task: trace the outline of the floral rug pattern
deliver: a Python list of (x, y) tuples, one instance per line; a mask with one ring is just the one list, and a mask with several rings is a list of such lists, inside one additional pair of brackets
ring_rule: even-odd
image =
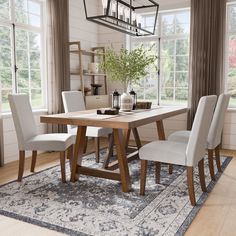
[[(140, 164), (138, 160), (129, 164), (130, 171), (132, 179), (132, 191), (129, 193), (122, 193), (120, 182), (81, 175), (79, 182), (73, 183), (69, 183), (69, 167), (67, 163), (67, 183), (63, 184), (60, 180), (60, 167), (56, 166), (24, 178), (21, 184), (15, 181), (4, 185), (0, 187), (0, 214), (11, 217), (71, 235), (89, 235), (116, 236), (135, 235), (139, 236), (176, 235), (183, 235), (215, 184), (210, 178), (207, 162), (205, 160), (205, 169), (206, 181), (208, 192), (202, 193), (199, 183), (198, 170), (195, 171), (195, 191), (197, 203), (197, 207), (192, 207), (189, 201), (187, 188), (186, 169), (180, 166), (174, 166), (173, 174), (169, 175), (167, 165), (162, 165), (160, 185), (155, 183), (153, 163), (150, 163), (147, 177), (146, 192), (145, 196), (139, 196), (139, 190)], [(83, 159), (84, 165), (89, 166), (96, 167), (94, 153)], [(230, 157), (222, 157), (224, 170), (231, 160)], [(221, 173), (217, 173), (217, 181), (220, 176)]]

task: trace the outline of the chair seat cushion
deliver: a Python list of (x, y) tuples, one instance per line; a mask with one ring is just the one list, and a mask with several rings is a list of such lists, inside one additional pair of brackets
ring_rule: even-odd
[(178, 142), (166, 141), (161, 141), (157, 140), (149, 143), (145, 145), (139, 149), (139, 155), (140, 159), (154, 161), (173, 164), (180, 165), (186, 165), (186, 152), (187, 144)]
[(177, 131), (173, 133), (170, 136), (169, 134), (168, 141), (179, 142), (188, 143), (191, 131), (185, 130), (181, 131)]
[[(110, 134), (112, 133), (112, 129), (110, 128), (94, 127), (88, 126), (86, 132), (86, 136), (91, 137), (106, 137)], [(70, 129), (70, 134), (76, 135), (77, 133), (77, 127)]]
[(51, 151), (64, 151), (70, 146), (75, 143), (75, 136), (70, 134), (64, 133), (54, 133), (50, 134), (44, 134), (38, 135), (28, 140), (26, 144), (26, 150), (32, 150)]

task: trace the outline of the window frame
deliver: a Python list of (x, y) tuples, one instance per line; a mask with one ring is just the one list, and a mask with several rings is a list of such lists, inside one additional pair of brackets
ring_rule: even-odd
[[(231, 0), (226, 3), (226, 14), (225, 31), (225, 37), (224, 54), (225, 58), (224, 67), (224, 79), (223, 83), (224, 85), (224, 89), (225, 93), (228, 93), (229, 91), (228, 77), (229, 71), (229, 40), (233, 33), (236, 37), (236, 30), (234, 31), (230, 31), (229, 28), (230, 20), (229, 7), (233, 5), (236, 7), (236, 2), (235, 0)], [(236, 110), (236, 104), (234, 105), (230, 104), (230, 102), (229, 103), (229, 108), (235, 110)], [(231, 96), (230, 100), (233, 98)]]
[[(15, 31), (17, 29), (26, 31), (27, 33), (30, 32), (35, 33), (40, 35), (40, 47), (41, 45), (40, 54), (40, 70), (41, 82), (41, 86), (42, 106), (32, 107), (33, 110), (47, 110), (47, 81), (46, 74), (47, 76), (46, 69), (46, 38), (45, 15), (46, 11), (45, 1), (39, 0), (30, 0), (31, 2), (35, 2), (40, 5), (40, 27), (34, 26), (27, 24), (16, 22), (15, 15), (15, 8), (16, 10), (15, 0), (10, 0), (9, 11), (9, 19), (5, 20), (6, 19), (0, 19), (0, 26), (7, 27), (10, 29), (11, 51), (11, 58), (12, 84), (11, 93), (18, 93), (17, 84), (17, 80), (14, 67), (16, 62), (14, 58), (16, 52), (14, 46), (13, 25), (15, 25)], [(3, 114), (10, 112), (10, 109), (4, 110), (1, 108), (0, 112)], [(31, 90), (35, 88), (29, 86), (28, 91), (30, 98), (31, 103)], [(27, 55), (29, 52), (29, 48), (27, 48)], [(31, 78), (28, 83), (31, 84)], [(0, 100), (2, 104), (2, 100), (0, 99)], [(1, 104), (0, 108), (3, 105)], [(30, 71), (29, 74), (30, 76)], [(1, 90), (2, 92), (2, 87)]]
[[(191, 15), (191, 11), (189, 7), (185, 7), (183, 8), (169, 9), (167, 10), (159, 11), (156, 29), (156, 34), (154, 35), (142, 37), (132, 37), (128, 36), (127, 43), (128, 41), (128, 48), (131, 49), (132, 47), (132, 43), (136, 43), (138, 42), (142, 43), (153, 42), (153, 41), (158, 42), (159, 39), (161, 39), (160, 44), (160, 51), (162, 47), (162, 42), (165, 40), (174, 40), (174, 41), (183, 39), (182, 40), (186, 39), (190, 40), (190, 32), (187, 34), (177, 34), (176, 32), (172, 35), (162, 35), (161, 17), (166, 14), (170, 13), (174, 14), (188, 11)], [(157, 82), (158, 90), (157, 98), (156, 100), (158, 105), (169, 105), (167, 104), (168, 103), (162, 102), (166, 100), (161, 100), (161, 77), (160, 80), (157, 78)], [(174, 93), (175, 94), (177, 87), (176, 89), (175, 83), (176, 85), (176, 72), (178, 72), (176, 69), (176, 57), (179, 55), (176, 55), (176, 44), (175, 42), (174, 50), (175, 54), (174, 55), (174, 74), (174, 78), (173, 80), (174, 82), (173, 87)], [(181, 104), (175, 104), (175, 100), (173, 99), (173, 104), (170, 105), (178, 106)], [(190, 52), (190, 47), (188, 50), (188, 54), (187, 55), (189, 60)], [(188, 100), (186, 100), (186, 104), (182, 105), (187, 107), (188, 103)], [(160, 64), (160, 73), (162, 73), (161, 70), (161, 61)], [(189, 78), (189, 67), (187, 72)], [(189, 92), (189, 81), (188, 83), (188, 94)], [(160, 55), (161, 59), (162, 58), (164, 56)], [(147, 13), (149, 14), (144, 14), (147, 15), (152, 13)], [(173, 96), (175, 99), (175, 95), (173, 95)]]

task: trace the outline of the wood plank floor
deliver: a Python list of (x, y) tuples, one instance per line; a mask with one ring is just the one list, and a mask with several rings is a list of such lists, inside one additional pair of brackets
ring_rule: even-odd
[[(236, 151), (232, 151), (222, 150), (222, 154), (234, 156), (235, 157), (224, 172), (206, 201), (186, 233), (187, 236), (202, 235), (200, 236), (209, 235), (220, 235), (225, 236), (232, 235), (236, 235), (236, 225), (235, 221), (236, 217)], [(0, 235), (9, 236), (38, 236), (45, 235), (50, 236), (65, 235), (60, 233), (37, 226), (6, 217), (0, 215)], [(59, 153), (49, 153), (39, 155), (36, 166), (36, 171), (39, 171), (55, 165), (59, 163)], [(5, 165), (4, 167), (0, 168), (0, 185), (16, 179), (18, 167), (18, 162), (17, 161)], [(30, 167), (30, 158), (27, 158), (25, 168), (25, 175), (31, 174), (29, 171)], [(94, 144), (90, 141), (88, 145), (88, 151), (93, 151)], [(106, 142), (102, 141), (101, 146), (105, 146)]]

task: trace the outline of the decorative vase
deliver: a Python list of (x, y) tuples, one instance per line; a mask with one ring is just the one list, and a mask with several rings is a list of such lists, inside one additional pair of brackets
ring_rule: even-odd
[(88, 64), (88, 69), (90, 72), (91, 73), (98, 73), (99, 71), (99, 63), (95, 63), (93, 62)]
[(133, 99), (131, 95), (127, 93), (123, 93), (121, 96), (121, 103), (120, 110), (123, 111), (131, 111), (133, 107)]

